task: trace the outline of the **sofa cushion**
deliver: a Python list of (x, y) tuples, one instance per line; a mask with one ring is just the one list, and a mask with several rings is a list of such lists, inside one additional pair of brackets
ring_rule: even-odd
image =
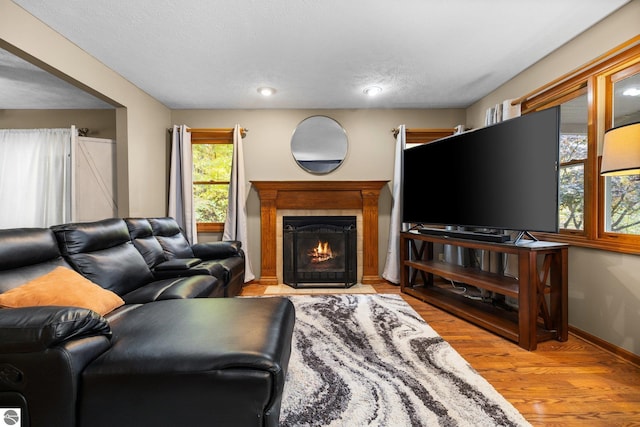
[(62, 224), (51, 227), (55, 234), (57, 239), (60, 244), (60, 250), (63, 255), (72, 255), (80, 253), (87, 253), (106, 249), (132, 242), (126, 225), (123, 219), (117, 218), (111, 218), (94, 222)]
[(65, 224), (52, 227), (60, 246), (61, 252), (72, 266), (76, 270), (93, 282), (120, 295), (123, 295), (150, 282), (153, 278), (152, 273), (141, 254), (136, 250), (131, 242), (128, 229), (123, 219), (114, 218), (95, 222), (72, 224)]
[(36, 228), (20, 228), (12, 229), (0, 230), (0, 241), (3, 243), (0, 246), (0, 270), (10, 270), (25, 266), (42, 263), (48, 261), (61, 258), (61, 256), (56, 239), (53, 233), (50, 229)]
[(102, 355), (90, 369), (89, 375), (101, 375), (118, 372), (129, 376), (132, 372), (165, 374), (172, 373), (200, 372), (206, 369), (223, 369), (231, 367), (265, 369), (278, 376), (281, 387), (284, 383), (285, 366), (278, 363), (289, 356), (291, 335), (295, 320), (295, 309), (288, 299), (280, 297), (236, 299), (212, 298), (160, 301), (142, 306), (117, 319), (110, 321), (114, 337), (111, 351)]
[(93, 283), (73, 270), (62, 267), (57, 267), (48, 273), (10, 290), (0, 295), (0, 306), (7, 308), (16, 308), (34, 306), (70, 306), (87, 308), (103, 315), (124, 304), (123, 300), (116, 294)]
[(178, 224), (173, 218), (167, 217), (160, 218), (149, 218), (148, 220), (152, 227), (154, 235), (162, 247), (165, 255), (165, 259), (182, 258), (193, 258), (195, 257), (189, 243), (184, 236)]
[[(111, 322), (113, 336), (111, 349), (100, 356), (84, 371), (82, 378), (83, 397), (80, 403), (80, 424), (97, 427), (117, 425), (128, 426), (151, 425), (202, 425), (204, 419), (212, 425), (277, 425), (277, 421), (268, 423), (262, 417), (275, 410), (283, 390), (291, 348), (291, 339), (295, 318), (294, 306), (286, 298), (225, 298), (160, 301), (142, 306)], [(188, 406), (189, 411), (175, 411)]]
[(31, 280), (49, 272), (58, 266), (65, 266), (70, 268), (69, 264), (63, 259), (60, 253), (54, 233), (49, 229), (43, 228), (0, 229), (0, 293), (19, 286)]
[(224, 297), (224, 283), (222, 280), (212, 276), (198, 275), (200, 276), (182, 277), (175, 277), (161, 280), (157, 280), (121, 296), (127, 304), (142, 304), (155, 301), (173, 299), (182, 299), (212, 297), (213, 298)]
[(129, 231), (130, 237), (135, 248), (140, 252), (148, 266), (152, 269), (159, 264), (165, 261), (165, 257), (163, 249), (159, 242), (155, 237), (150, 222), (145, 218), (124, 218), (125, 222)]
[[(182, 268), (182, 261), (187, 260), (200, 259), (196, 258), (182, 259), (177, 258), (156, 266), (154, 270), (154, 276), (158, 279), (162, 279), (180, 277), (186, 277), (200, 275), (206, 275), (221, 279), (225, 287), (227, 283), (226, 278), (226, 271), (219, 261), (202, 261), (190, 266), (187, 268)], [(178, 268), (170, 268), (170, 267), (174, 261)]]

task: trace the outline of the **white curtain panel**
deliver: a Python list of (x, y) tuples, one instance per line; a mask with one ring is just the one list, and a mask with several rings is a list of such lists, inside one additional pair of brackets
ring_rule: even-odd
[(233, 143), (233, 155), (231, 175), (229, 189), (229, 197), (223, 236), (223, 241), (235, 240), (240, 241), (245, 255), (245, 270), (244, 283), (249, 282), (255, 278), (250, 262), (247, 226), (246, 195), (246, 186), (242, 140), (240, 127), (237, 123), (234, 128)]
[(0, 130), (0, 207), (0, 228), (31, 227), (46, 227), (71, 221), (71, 189), (70, 185), (71, 143), (72, 130), (67, 129), (10, 129)]
[(197, 232), (193, 198), (192, 172), (193, 164), (192, 159), (191, 136), (186, 125), (174, 125), (172, 133), (170, 173), (168, 215), (174, 218), (185, 233), (187, 240), (192, 244), (197, 243)]
[(402, 196), (402, 159), (403, 151), (406, 145), (406, 128), (404, 124), (398, 127), (399, 131), (397, 135), (395, 153), (394, 173), (392, 191), (392, 207), (389, 232), (389, 239), (387, 255), (382, 277), (392, 283), (399, 284), (401, 271), (400, 260), (400, 232), (404, 230), (401, 216)]

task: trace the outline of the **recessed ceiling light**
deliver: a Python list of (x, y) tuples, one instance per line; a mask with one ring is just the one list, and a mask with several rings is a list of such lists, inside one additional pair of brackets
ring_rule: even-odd
[(623, 92), (623, 95), (628, 96), (640, 96), (640, 88), (636, 87), (632, 87), (627, 89)]
[(381, 93), (382, 92), (382, 88), (377, 86), (371, 86), (366, 88), (365, 88), (363, 92), (368, 96), (375, 96)]
[(272, 95), (275, 94), (276, 90), (274, 88), (268, 87), (261, 87), (257, 89), (258, 93), (259, 93), (263, 96), (267, 97)]

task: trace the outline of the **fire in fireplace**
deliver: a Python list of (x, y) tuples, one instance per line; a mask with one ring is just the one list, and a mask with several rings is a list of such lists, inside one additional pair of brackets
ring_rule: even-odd
[(357, 280), (357, 251), (356, 216), (284, 216), (283, 221), (283, 283), (296, 288), (309, 287), (349, 287), (355, 284)]
[(313, 263), (318, 263), (325, 262), (329, 261), (334, 258), (333, 253), (330, 246), (329, 247), (329, 242), (323, 242), (319, 241), (317, 246), (311, 249), (308, 253), (309, 260)]

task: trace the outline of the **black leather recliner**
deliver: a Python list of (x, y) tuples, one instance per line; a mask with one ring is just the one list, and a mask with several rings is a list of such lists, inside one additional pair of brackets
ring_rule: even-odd
[(225, 271), (226, 296), (234, 296), (240, 293), (244, 282), (245, 257), (239, 241), (197, 243), (190, 246), (176, 221), (168, 216), (160, 218), (148, 218), (153, 230), (154, 235), (160, 243), (168, 259), (181, 258), (190, 254), (204, 261), (214, 261), (220, 264)]
[[(91, 310), (69, 307), (28, 307), (11, 309), (0, 309), (0, 407), (21, 407), (23, 425), (40, 426), (75, 426), (76, 402), (79, 398), (79, 378), (86, 365), (110, 347), (110, 331), (106, 320)], [(61, 256), (54, 234), (48, 229), (32, 229), (0, 230), (0, 294), (45, 274), (57, 267), (70, 267)]]
[[(24, 229), (0, 230), (0, 294), (60, 267), (78, 267), (81, 273), (114, 291), (121, 292), (127, 304), (103, 316), (84, 308), (55, 306), (0, 309), (0, 407), (21, 407), (23, 425), (100, 427), (114, 425), (132, 427), (182, 425), (197, 426), (278, 426), (282, 394), (291, 348), (291, 339), (295, 318), (293, 306), (287, 298), (191, 298), (204, 295), (197, 282), (215, 284), (220, 280), (208, 275), (147, 281), (151, 273), (142, 256), (122, 234), (122, 222), (114, 219), (95, 223), (55, 226), (56, 234), (50, 229)], [(66, 259), (61, 256), (60, 247), (64, 248)], [(134, 285), (146, 289), (137, 293)]]
[(157, 278), (174, 277), (182, 277), (203, 274), (211, 275), (223, 279), (224, 285), (224, 297), (236, 296), (241, 292), (244, 281), (245, 258), (239, 241), (217, 241), (190, 245), (176, 221), (168, 216), (160, 218), (125, 218), (131, 239), (134, 245), (143, 256), (147, 264)]

